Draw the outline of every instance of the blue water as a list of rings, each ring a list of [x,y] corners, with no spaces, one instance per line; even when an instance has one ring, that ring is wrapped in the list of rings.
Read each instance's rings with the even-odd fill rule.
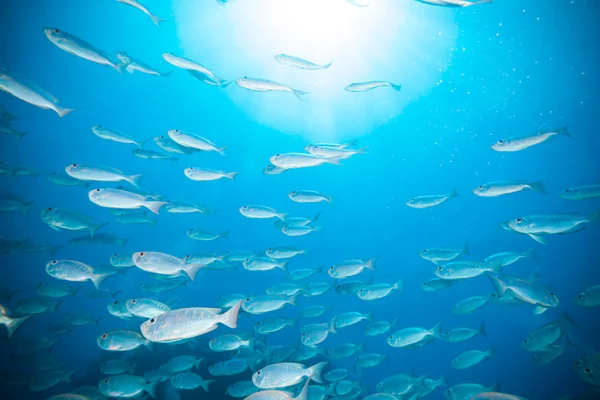
[[[191,253],[223,253],[229,250],[263,251],[271,246],[297,246],[308,251],[290,261],[290,269],[328,266],[350,259],[380,257],[374,282],[404,281],[404,289],[374,303],[332,292],[313,298],[301,297],[297,306],[262,316],[240,316],[239,329],[248,330],[262,317],[295,316],[303,305],[333,305],[332,312],[310,322],[323,322],[343,311],[375,312],[375,320],[399,319],[395,329],[413,326],[476,327],[483,321],[490,336],[459,343],[435,342],[417,350],[390,348],[383,337],[365,338],[363,322],[327,339],[322,348],[345,342],[366,343],[367,351],[389,355],[390,361],[361,373],[358,379],[374,394],[376,384],[390,374],[416,372],[436,379],[445,374],[450,385],[467,382],[499,384],[501,391],[533,399],[552,399],[588,393],[593,387],[579,378],[572,366],[577,357],[600,348],[598,309],[575,306],[573,300],[582,289],[600,283],[599,227],[591,226],[578,233],[551,237],[548,246],[500,228],[500,222],[529,214],[589,213],[600,208],[599,200],[569,201],[557,196],[564,188],[600,182],[600,141],[597,136],[600,83],[600,5],[593,1],[496,0],[493,4],[455,10],[424,5],[435,15],[452,15],[459,32],[450,63],[438,84],[380,126],[362,135],[344,135],[344,126],[352,126],[352,114],[338,124],[336,141],[358,140],[369,152],[342,161],[342,166],[327,165],[268,176],[261,171],[276,153],[299,152],[317,136],[290,135],[254,118],[235,104],[225,89],[206,86],[180,70],[165,79],[136,73],[126,76],[61,51],[44,37],[42,27],[60,27],[111,53],[124,50],[162,70],[174,69],[160,59],[162,53],[186,54],[178,38],[171,3],[147,1],[153,13],[172,19],[158,29],[142,13],[114,1],[4,0],[0,14],[0,65],[37,83],[76,111],[62,119],[2,92],[0,104],[20,118],[13,125],[30,133],[19,140],[4,134],[0,139],[0,160],[42,172],[38,177],[0,177],[1,189],[33,200],[37,207],[28,214],[1,213],[0,235],[14,240],[31,239],[59,245],[82,233],[51,230],[40,218],[41,208],[56,207],[83,212],[99,222],[112,221],[103,231],[130,239],[125,246],[96,244],[64,247],[55,256],[14,251],[0,256],[0,286],[20,291],[5,305],[12,309],[20,299],[34,297],[34,284],[55,281],[45,273],[45,264],[53,258],[78,260],[94,266],[108,264],[110,254],[123,251],[158,251],[180,256]],[[506,273],[526,277],[539,267],[542,280],[558,295],[561,305],[541,315],[532,315],[532,307],[489,304],[470,315],[454,316],[451,305],[468,296],[493,294],[493,288],[484,276],[438,292],[422,292],[420,284],[433,277],[435,266],[416,255],[419,250],[432,247],[461,247],[467,240],[472,253],[468,258],[478,261],[496,252],[536,250],[537,257],[509,266]],[[84,312],[103,318],[98,326],[78,327],[50,352],[75,374],[72,381],[35,394],[23,386],[2,385],[0,399],[42,399],[102,380],[98,362],[120,356],[98,348],[96,338],[106,331],[137,328],[137,321],[123,321],[107,313],[108,299],[89,299],[83,294],[93,286],[88,281],[76,297],[66,297],[56,312],[36,316],[19,330],[13,340],[0,343],[0,370],[36,376],[32,368],[7,362],[19,339],[43,336],[47,324],[64,321],[69,312]],[[90,202],[85,187],[55,187],[44,176],[51,171],[61,172],[71,163],[109,165],[131,174],[144,173],[142,188],[165,195],[170,200],[202,203],[219,211],[213,215],[160,213],[158,225],[120,225],[109,211]],[[251,272],[240,266],[236,270],[202,271],[196,282],[156,297],[164,301],[175,299],[175,307],[214,307],[218,296],[230,293],[258,294],[283,279],[283,271]],[[92,125],[113,127],[143,139],[163,135],[171,128],[196,132],[227,148],[226,158],[214,153],[183,154],[178,162],[139,159],[130,153],[134,146],[103,140],[91,133]],[[566,309],[579,326],[571,335],[578,345],[547,366],[536,366],[520,343],[530,331],[558,317]],[[320,214],[321,231],[302,237],[285,237],[267,220],[245,219],[237,209],[246,204],[262,204],[299,217]],[[131,356],[139,375],[179,354],[197,354],[207,358],[198,374],[209,379],[207,366],[225,357],[206,348],[208,339],[231,331],[224,326],[198,340],[201,350],[158,345],[154,355],[142,348]],[[497,153],[489,148],[496,140],[567,125],[571,135],[516,153]],[[526,192],[494,198],[475,197],[470,191],[484,182],[514,179],[543,180],[549,195]],[[139,283],[152,281],[149,274],[133,267],[120,276],[108,278],[103,288],[120,291],[119,300],[150,295],[139,290]],[[240,171],[235,181],[195,182],[186,178],[182,169],[191,166]],[[454,370],[449,363],[462,351],[493,347],[499,355],[467,370]],[[404,205],[411,196],[447,193],[455,187],[460,195],[444,204],[422,211]],[[181,398],[224,399],[226,386],[251,377],[249,373],[217,379],[208,395],[201,390],[181,393]],[[286,193],[300,189],[317,190],[336,197],[334,204],[298,204],[289,200]],[[217,231],[230,230],[229,238],[210,242],[192,241],[184,232],[191,227]],[[300,336],[298,328],[270,334],[267,345],[296,344]],[[354,358],[331,361],[335,367],[352,368]],[[433,399],[443,398],[444,386],[427,397]],[[330,277],[320,273],[310,280],[332,282]],[[357,278],[368,280],[373,273],[368,270]],[[388,63],[404,55],[390,53]],[[94,182],[92,188],[113,186]],[[213,12],[228,12],[216,4]],[[235,52],[235,43],[223,43]],[[160,150],[150,140],[149,149]]]

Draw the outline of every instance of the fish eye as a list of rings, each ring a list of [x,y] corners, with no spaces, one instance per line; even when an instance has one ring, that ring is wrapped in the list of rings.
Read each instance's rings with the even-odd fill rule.
[[[581,363],[578,359],[575,363],[575,366],[580,366],[581,364]]]
[[[53,30],[54,33],[60,33],[60,30],[55,28]]]
[[[551,297],[552,296],[554,296],[556,295],[552,292],[550,292]]]
[[[263,373],[260,371],[261,370],[257,371],[257,375],[259,376]]]
[[[306,333],[302,333],[302,337],[306,337]]]
[[[105,381],[104,379],[104,384],[107,384],[111,381],[107,379]]]
[[[500,144],[502,144],[506,141],[502,139],[500,141],[499,139],[497,143]]]
[[[150,319],[149,323],[152,324],[153,324],[157,321],[155,320],[157,319],[154,318]]]
[[[278,157],[282,154],[276,154],[276,157]]]
[[[367,331],[368,331],[368,325],[367,328],[366,326],[364,330]]]
[[[583,299],[585,297],[583,293],[579,294],[578,297],[579,299]]]
[[[482,185],[478,186],[478,189],[482,190],[484,187],[485,186]]]
[[[119,301],[115,301],[114,300],[113,305],[117,306],[119,303]]]
[[[565,193],[569,193],[571,190],[572,189],[567,189],[563,191]]]
[[[426,253],[429,251],[426,249],[425,249],[421,252]]]
[[[53,260],[52,263],[54,265],[58,264],[57,263],[57,260]]]
[[[252,299],[248,298],[244,301],[246,302],[250,302],[250,300]]]
[[[135,300],[131,300],[133,301],[130,303],[135,304],[137,303],[137,299],[133,299]]]
[[[523,222],[523,218],[518,218],[517,217],[516,222],[519,223]]]
[[[139,252],[139,257],[144,257],[145,256],[145,252],[141,252],[140,254]]]
[[[107,339],[108,335],[106,334],[104,334],[100,337],[103,339]]]
[[[76,164],[72,164],[72,167],[76,167],[79,165]]]
[[[99,192],[100,192],[101,189],[98,188],[94,191]]]
[[[330,270],[334,270],[334,267],[333,266],[328,269]]]
[[[524,339],[523,343],[524,342],[525,343],[529,343],[529,340],[528,339]]]
[[[212,343],[215,343],[216,341],[216,339],[214,338],[213,339],[212,338],[210,342]]]
[[[443,266],[439,266],[438,269],[438,271],[442,271],[443,270]]]
[[[586,368],[584,371],[589,374],[590,373],[592,372],[590,368]]]
[[[364,289],[360,289],[360,291],[358,292],[363,293],[364,291]]]

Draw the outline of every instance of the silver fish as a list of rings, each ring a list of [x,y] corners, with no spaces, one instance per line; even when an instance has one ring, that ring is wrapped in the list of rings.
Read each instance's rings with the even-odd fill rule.
[[[542,194],[547,194],[542,181],[529,182],[527,181],[499,181],[497,182],[491,182],[479,186],[473,190],[474,194],[481,197],[493,197],[530,190]]]
[[[135,8],[139,10],[148,16],[156,26],[160,26],[161,22],[163,22],[163,20],[157,16],[153,15],[147,8],[146,6],[142,5],[139,1],[135,0],[116,0],[119,2],[130,6]]]
[[[533,146],[553,140],[560,135],[563,136],[572,137],[571,136],[566,127],[563,127],[551,130],[543,130],[532,136],[514,137],[500,140],[490,147],[497,152],[514,152],[523,150]]]
[[[92,132],[97,136],[104,139],[109,140],[120,143],[129,144],[134,144],[141,148],[145,141],[141,141],[136,139],[130,135],[126,133],[120,131],[113,128],[104,127],[99,125],[91,127]]]
[[[240,87],[251,91],[260,92],[271,92],[269,91],[288,92],[293,93],[297,98],[303,101],[305,100],[305,96],[309,93],[289,87],[279,83],[267,80],[245,77],[236,79],[236,84]]]
[[[402,87],[401,85],[397,85],[387,81],[367,81],[365,82],[359,82],[353,83],[345,87],[345,90],[351,92],[364,92],[369,91],[376,88],[383,87],[390,87],[396,91],[400,91]]]
[[[283,65],[288,66],[294,68],[308,70],[315,70],[328,69],[332,64],[332,62],[322,65],[316,64],[306,60],[296,57],[284,54],[278,54],[274,57],[277,62]]]
[[[406,203],[406,205],[413,208],[417,208],[421,209],[436,206],[444,203],[450,199],[458,195],[455,188],[454,190],[448,194],[442,195],[432,195],[413,197],[409,199]]]
[[[156,214],[158,214],[161,207],[167,204],[167,202],[155,201],[147,200],[144,196],[131,192],[125,190],[108,188],[102,189],[98,188],[88,192],[88,197],[93,203],[102,207],[125,209],[137,209],[144,207]]]

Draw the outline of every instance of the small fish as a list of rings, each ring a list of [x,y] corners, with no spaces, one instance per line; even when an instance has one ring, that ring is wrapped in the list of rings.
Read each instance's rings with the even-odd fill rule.
[[[135,252],[132,257],[135,266],[142,270],[155,274],[166,275],[179,275],[182,271],[188,276],[190,280],[194,281],[198,271],[205,265],[199,264],[186,264],[185,260],[165,253],[155,252]]]
[[[132,374],[134,373],[135,365],[129,364],[126,360],[122,359],[111,359],[113,360],[108,360],[99,364],[99,368],[102,373],[106,375],[115,375],[122,374],[126,372]]]
[[[254,373],[252,377],[253,382],[259,389],[270,389],[288,387],[300,383],[305,377],[318,383],[323,383],[321,375],[324,368],[330,363],[326,362],[322,362],[308,368],[301,364],[293,363],[286,363],[272,364]]]
[[[136,299],[130,299],[125,302],[125,307],[128,312],[133,316],[146,319],[155,317],[167,311],[170,311],[171,309],[168,305],[156,300],[147,298],[140,298]]]
[[[376,88],[383,87],[390,87],[396,91],[401,91],[401,85],[397,85],[387,81],[367,81],[365,82],[359,82],[353,83],[345,87],[345,90],[349,92],[364,92],[369,91]]]
[[[317,203],[322,202],[333,203],[333,197],[325,195],[321,193],[316,191],[306,190],[299,190],[297,191],[293,191],[287,194],[292,201],[300,203]]]
[[[287,265],[289,260],[284,261],[280,261],[267,257],[252,257],[252,258],[244,260],[243,263],[244,268],[250,271],[264,271],[271,270],[277,268],[287,271]]]
[[[221,238],[223,239],[228,237],[230,231],[224,231],[219,233],[197,229],[195,228],[191,228],[186,231],[186,235],[190,238],[195,240],[204,241],[211,241],[216,240]]]
[[[177,214],[189,213],[193,213],[197,212],[203,214],[211,214],[217,211],[209,208],[200,204],[193,203],[189,202],[176,202],[170,201],[162,208],[170,213]]]
[[[235,293],[234,294],[222,295],[218,297],[217,302],[218,306],[224,308],[228,308],[233,306],[234,305],[239,301],[241,301],[246,300],[247,296],[243,294]]]
[[[434,278],[427,281],[422,284],[421,289],[427,292],[432,292],[441,290],[452,286],[459,282],[457,280],[450,280],[438,278]]]
[[[278,212],[274,209],[269,207],[258,205],[247,205],[239,208],[240,213],[247,218],[260,219],[278,218],[283,221],[287,216],[287,214]]]
[[[26,214],[35,207],[35,203],[24,198],[25,197],[13,195],[9,193],[2,193],[0,196],[0,212],[20,211],[22,214]]]
[[[304,149],[307,153],[322,157],[328,158],[332,158],[336,159],[341,160],[347,159],[354,155],[358,154],[362,154],[366,153],[366,148],[354,149],[341,149],[334,147],[330,147],[319,145],[311,145],[304,146]]]
[[[307,268],[303,269],[298,269],[290,271],[287,271],[285,277],[289,280],[295,281],[305,279],[318,273],[324,272],[323,271],[323,267],[318,267],[320,268],[312,269]]]
[[[332,284],[328,282],[309,282],[305,287],[302,293],[304,297],[312,297],[321,295],[327,292],[333,288]]]
[[[24,315],[28,315],[41,314],[47,312],[55,312],[58,307],[63,303],[63,301],[59,301],[49,298],[44,298],[40,297],[38,298],[28,298],[20,300],[17,304],[15,311],[20,314]]]
[[[600,185],[589,185],[583,186],[575,187],[563,190],[559,195],[561,197],[565,199],[574,200],[591,199],[600,197]]]
[[[295,247],[286,246],[288,247],[272,247],[266,250],[265,253],[268,257],[275,259],[289,259],[301,254],[306,254],[306,250]]]
[[[175,357],[170,360],[165,364],[160,367],[160,369],[164,370],[170,374],[170,375],[182,372],[188,371],[194,368],[199,369],[200,365],[204,361],[204,357],[198,357],[190,355],[181,355]]]
[[[13,136],[17,139],[21,139],[24,136],[30,132],[21,132],[16,130],[9,121],[3,120],[5,119],[0,118],[0,133],[6,134],[12,136]]]
[[[365,287],[360,289],[357,293],[357,295],[360,299],[370,301],[380,299],[386,297],[391,294],[395,290],[402,290],[403,285],[402,280],[400,280],[393,284],[387,284],[385,283],[369,285]]]
[[[49,181],[54,184],[58,186],[66,186],[71,187],[80,186],[89,187],[92,182],[88,181],[84,181],[79,179],[77,179],[65,174],[55,172],[51,172],[46,176]]]
[[[295,89],[294,89],[279,83],[267,80],[245,77],[236,79],[236,84],[240,87],[251,91],[260,92],[268,92],[272,91],[281,92],[289,92],[294,94],[299,100],[305,101],[305,96],[310,93]]]
[[[299,226],[295,225],[286,225],[281,228],[281,232],[287,236],[295,237],[298,236],[303,236],[309,234],[313,232],[318,232],[322,230],[323,226],[313,226],[303,225]]]
[[[74,109],[64,108],[58,105],[58,99],[37,85],[22,78],[4,68],[0,67],[0,90],[8,93],[26,102],[42,109],[55,111],[61,118],[74,111]]]
[[[539,351],[535,352],[532,356],[532,363],[536,365],[546,365],[558,358],[563,354],[567,347],[578,347],[570,340],[569,334],[565,334],[565,339],[561,342],[556,342],[546,347]]]
[[[221,309],[209,308],[185,308],[168,311],[144,322],[140,327],[142,334],[148,339],[154,342],[167,343],[195,337],[202,335],[217,329],[219,323],[227,326],[233,329],[237,328],[237,323],[238,313],[242,303],[241,301],[225,312],[220,315]]]
[[[498,390],[498,384],[491,387],[487,387],[483,385],[476,383],[465,383],[456,385],[455,385],[447,389],[444,393],[444,398],[447,400],[470,400],[474,396],[481,393]]]
[[[209,348],[214,351],[218,352],[233,351],[240,349],[247,348],[253,350],[255,345],[256,339],[248,335],[244,334],[227,334],[214,338],[209,341]]]
[[[565,310],[558,319],[541,326],[532,332],[521,342],[521,346],[526,350],[532,352],[539,351],[551,345],[565,335],[568,329],[575,327],[577,327],[577,325],[571,318]]]
[[[385,333],[389,331],[396,324],[397,320],[395,319],[391,321],[379,321],[371,323],[366,326],[364,332],[366,336],[377,336]]]
[[[455,8],[468,7],[481,4],[487,4],[492,3],[493,0],[415,0],[425,4],[444,7]]]
[[[107,309],[110,314],[118,318],[126,320],[135,318],[135,316],[128,311],[126,305],[126,301],[120,300],[115,300],[107,305]]]
[[[406,205],[412,208],[417,208],[421,209],[436,206],[444,203],[450,199],[458,195],[455,188],[451,193],[443,195],[431,195],[415,197],[409,199],[406,203]]]
[[[337,333],[335,326],[335,319],[333,319],[328,323],[316,323],[304,325],[301,329],[301,337],[300,341],[304,346],[315,347],[320,344],[324,342],[328,337],[330,333]]]
[[[580,293],[574,301],[578,305],[588,307],[594,307],[600,305],[600,285],[596,285],[586,289]]]
[[[131,267],[135,265],[133,259],[133,253],[116,253],[110,256],[110,263],[113,267],[120,268],[124,268]]]
[[[263,168],[263,173],[266,175],[277,175],[287,171],[288,169],[275,166],[275,165],[270,164]]]
[[[228,386],[227,390],[227,394],[233,397],[238,398],[245,398],[259,391],[260,389],[256,387],[252,381],[248,380],[249,381],[241,381]]]
[[[153,219],[147,216],[146,212],[142,213],[129,213],[125,212],[117,216],[117,222],[124,224],[133,224],[137,225],[142,224],[148,224],[154,227],[158,223],[158,219]]]
[[[39,374],[33,377],[29,382],[29,389],[34,392],[42,391],[50,388],[62,382],[71,383],[71,378],[77,372],[75,371],[69,372],[67,373],[61,370],[54,370],[52,371],[46,371]]]
[[[75,237],[68,240],[67,243],[70,245],[78,245],[101,244],[117,244],[123,246],[129,241],[129,238],[121,238],[113,234],[105,233],[96,233],[93,238],[87,235]]]
[[[120,143],[129,144],[134,144],[141,148],[145,141],[140,141],[136,139],[130,135],[122,132],[118,130],[111,128],[104,127],[99,125],[91,127],[92,132],[97,136],[103,139],[109,140]]]
[[[288,66],[294,68],[306,70],[317,70],[328,69],[332,64],[332,62],[322,65],[316,64],[309,61],[304,60],[300,58],[284,54],[278,54],[274,57],[277,62],[283,65]]]
[[[406,348],[418,348],[430,343],[436,338],[441,338],[441,324],[437,323],[433,328],[429,329],[418,327],[405,328],[394,333],[386,339],[387,344],[393,347]]]
[[[524,191],[531,190],[541,194],[547,194],[542,181],[531,182],[523,181],[502,181],[500,182],[491,182],[479,186],[473,190],[474,194],[481,197],[497,197],[503,195]]]
[[[331,382],[335,382],[343,380],[349,375],[349,371],[347,369],[339,368],[341,369],[337,369],[331,370],[323,374],[323,377],[326,381]]]
[[[388,355],[382,355],[375,353],[367,353],[357,357],[355,365],[360,368],[368,368],[377,366],[384,362],[388,360]]]
[[[440,338],[448,342],[452,342],[453,343],[465,341],[479,335],[481,336],[488,337],[488,335],[486,331],[483,322],[478,329],[464,328],[458,328],[452,329],[446,332],[441,333]]]
[[[368,261],[362,260],[351,260],[345,261],[339,264],[331,266],[327,271],[329,275],[335,279],[342,279],[357,275],[361,273],[364,269],[368,269],[373,271],[376,270],[376,263],[379,257],[376,257]]]
[[[285,216],[284,219],[278,220],[274,222],[275,227],[281,230],[287,226],[293,226],[300,227],[308,225],[315,222],[319,219],[321,213],[319,212],[313,217],[291,217]]]
[[[160,136],[154,138],[154,142],[161,148],[166,151],[171,153],[184,154],[192,154],[198,152],[199,150],[192,148],[183,146],[174,141],[168,136]]]
[[[269,286],[266,290],[266,294],[277,295],[282,295],[291,296],[299,292],[303,292],[307,289],[305,287],[292,283],[283,282],[275,285]]]
[[[194,181],[212,181],[219,180],[223,178],[234,180],[238,173],[239,172],[227,172],[215,170],[198,168],[193,167],[189,167],[184,169],[185,176]]]
[[[295,306],[299,293],[290,297],[281,295],[261,295],[249,297],[243,301],[242,306],[243,310],[251,314],[261,314],[278,310],[283,308],[287,304]]]
[[[318,317],[322,315],[329,310],[329,307],[324,306],[320,305],[316,305],[312,306],[309,306],[305,307],[300,310],[300,316],[298,317],[305,318],[313,318]]]
[[[506,229],[530,236],[534,240],[542,244],[547,244],[547,240],[545,236],[555,234],[563,234],[577,232],[585,228],[585,224],[600,222],[600,211],[596,211],[586,216],[578,214],[563,214],[541,215],[531,215],[504,222],[502,226]]]
[[[97,337],[97,344],[101,349],[109,351],[126,351],[133,350],[141,346],[145,346],[152,351],[153,347],[153,343],[145,338],[137,332],[125,330],[118,330],[114,331],[108,332]]]
[[[138,209],[142,207],[146,208],[155,214],[158,214],[161,207],[167,204],[167,202],[155,201],[148,200],[144,197],[138,194],[124,190],[108,188],[101,189],[99,188],[88,191],[88,196],[91,202],[99,206],[107,208],[130,209]]]
[[[112,182],[126,181],[138,188],[141,175],[134,175],[128,176],[118,169],[102,166],[91,166],[75,164],[71,164],[65,168],[66,173],[73,178],[85,181]]]
[[[469,261],[453,261],[439,266],[434,272],[436,276],[442,279],[450,280],[467,279],[476,277],[482,275],[487,272],[501,272],[501,266],[483,262]]]
[[[170,162],[177,163],[179,159],[176,157],[172,157],[160,152],[156,151],[148,150],[140,148],[132,150],[132,154],[139,158],[146,159],[160,159],[169,160]]]
[[[201,387],[205,392],[209,392],[209,385],[216,381],[212,380],[204,380],[198,375],[194,373],[190,372],[183,372],[175,375],[171,377],[171,383],[176,389],[191,390]]]
[[[268,334],[280,331],[281,330],[288,326],[295,327],[297,323],[297,319],[285,318],[280,317],[276,318],[270,318],[259,321],[254,325],[254,332],[261,334]]]
[[[490,358],[496,356],[495,349],[491,348],[487,351],[471,350],[462,353],[452,360],[451,364],[453,368],[458,369],[466,369],[471,367],[481,362],[486,358]]]
[[[103,395],[109,397],[118,397],[125,398],[140,397],[145,392],[151,395],[152,398],[156,398],[156,388],[160,381],[147,383],[145,377],[123,374],[121,375],[115,375],[102,380],[98,384],[98,388]]]
[[[0,119],[6,121],[11,121],[15,119],[18,119],[18,117],[14,115],[7,111],[6,110],[4,106],[0,104]]]
[[[141,72],[145,74],[166,77],[170,75],[173,71],[165,72],[161,72],[153,68],[146,63],[138,59],[131,56],[125,52],[117,52],[116,55],[119,60],[126,65],[126,71],[132,74],[136,71]]]
[[[162,54],[163,59],[172,65],[187,71],[195,78],[211,86],[226,87],[233,82],[231,81],[227,81],[220,78],[211,70],[191,60],[168,53]]]
[[[179,130],[169,130],[168,135],[172,140],[181,145],[187,147],[196,149],[202,151],[206,151],[208,152],[213,151],[218,153],[223,156],[225,156],[226,147],[217,147],[214,143],[207,139],[194,133],[190,132],[186,132]]]
[[[363,314],[356,312],[345,312],[334,317],[334,325],[336,330],[346,327],[354,325],[362,321],[372,321],[373,317],[373,313],[372,311],[368,313]]]
[[[102,274],[95,272],[92,267],[79,261],[67,260],[54,260],[48,262],[46,265],[46,270],[47,274],[57,279],[74,282],[82,282],[91,280],[96,288],[99,289],[103,281],[108,277],[116,273],[102,273]]]
[[[478,309],[479,309],[487,304],[490,298],[486,296],[473,296],[460,301],[453,306],[452,312],[456,315],[463,315],[472,313]]]
[[[525,279],[499,275],[500,274],[486,273],[494,288],[501,298],[507,293],[520,301],[537,306],[533,313],[538,314],[545,312],[547,308],[554,308],[558,306],[559,300],[552,290]]]
[[[494,254],[484,259],[484,262],[489,264],[498,265],[501,267],[505,267],[521,260],[524,259],[530,258],[535,256],[535,250],[532,248],[523,253],[509,252],[505,252]]]
[[[526,398],[506,393],[496,392],[482,392],[484,393],[479,393],[471,397],[472,400],[527,400]],[[493,0],[480,0],[478,1],[472,2],[468,5],[472,5],[477,3],[481,4],[485,3],[489,3]],[[458,3],[458,1],[467,2],[467,0],[451,0],[453,4],[465,4],[463,3]]]
[[[110,66],[118,72],[122,74],[126,65],[114,59],[103,51],[95,48],[94,46],[71,34],[60,30],[56,28],[43,28],[44,33],[49,40],[58,47],[71,54],[89,61],[102,65]]]
[[[61,298],[67,296],[75,296],[80,288],[74,288],[68,285],[57,283],[41,283],[34,286],[35,293],[41,296],[49,297],[54,298]]]
[[[523,150],[536,145],[550,141],[556,138],[560,135],[563,136],[572,137],[565,126],[564,127],[551,130],[543,130],[532,136],[514,137],[500,140],[490,147],[497,152],[514,152]]]
[[[364,352],[365,343],[358,344],[348,343],[343,343],[327,349],[327,354],[330,358],[335,359],[340,359],[350,357],[360,352]]]
[[[329,164],[340,165],[339,158],[330,158],[312,155],[313,154],[299,153],[288,153],[284,154],[277,154],[271,157],[270,160],[271,164],[283,169],[294,169],[320,166],[327,163]]]
[[[163,20],[157,16],[153,15],[147,8],[138,1],[136,0],[116,0],[119,2],[130,6],[135,8],[139,10],[148,16],[156,26],[160,26],[161,22],[163,22]]]

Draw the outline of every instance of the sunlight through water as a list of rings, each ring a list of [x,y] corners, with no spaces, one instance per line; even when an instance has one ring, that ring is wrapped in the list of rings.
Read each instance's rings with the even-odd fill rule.
[[[231,80],[244,76],[271,80],[310,93],[304,103],[290,93],[259,93],[247,91],[234,84],[222,90],[246,113],[258,122],[286,133],[299,134],[311,139],[334,140],[360,137],[402,112],[407,105],[426,93],[440,81],[443,72],[450,62],[457,35],[453,11],[429,7],[414,1],[375,1],[367,7],[358,7],[344,0],[233,0],[222,6],[215,1],[179,0],[174,8],[183,55],[209,67],[224,79]],[[275,61],[274,56],[281,53],[294,56],[319,64],[333,63],[329,69],[313,71],[290,68]],[[388,87],[361,93],[348,92],[343,89],[350,83],[382,79],[402,86],[400,93]]]

